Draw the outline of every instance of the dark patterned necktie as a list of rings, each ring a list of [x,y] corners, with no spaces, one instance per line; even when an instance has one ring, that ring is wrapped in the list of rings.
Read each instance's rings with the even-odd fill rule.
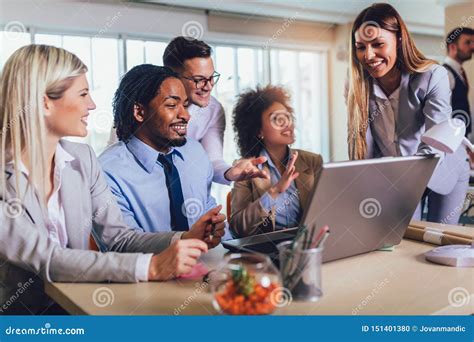
[[[468,91],[469,91],[469,85],[468,81],[467,76],[464,69],[461,66],[461,74],[464,79],[465,83],[466,86]]]

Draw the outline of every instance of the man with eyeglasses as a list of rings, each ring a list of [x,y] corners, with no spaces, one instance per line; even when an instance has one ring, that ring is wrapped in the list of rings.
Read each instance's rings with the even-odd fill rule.
[[[190,104],[188,111],[191,117],[188,127],[188,136],[198,140],[206,151],[213,165],[214,173],[213,182],[227,185],[234,181],[239,181],[258,177],[268,179],[268,175],[256,166],[267,161],[264,157],[237,160],[232,167],[223,160],[223,145],[225,125],[225,115],[222,105],[211,94],[212,89],[219,79],[220,74],[215,71],[211,56],[212,48],[204,42],[190,37],[180,36],[173,39],[166,48],[163,55],[163,64],[179,74],[185,88]]]

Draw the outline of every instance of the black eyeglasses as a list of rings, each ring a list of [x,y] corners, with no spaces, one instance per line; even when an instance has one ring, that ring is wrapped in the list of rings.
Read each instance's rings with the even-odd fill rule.
[[[202,77],[188,77],[182,76],[182,78],[189,80],[194,82],[195,84],[196,89],[200,89],[203,88],[209,83],[213,86],[218,82],[220,75],[218,72],[214,72],[212,76],[208,78]]]

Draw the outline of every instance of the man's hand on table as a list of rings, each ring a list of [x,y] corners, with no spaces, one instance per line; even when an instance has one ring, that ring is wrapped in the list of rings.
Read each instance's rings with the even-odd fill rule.
[[[197,239],[188,239],[184,240],[179,240],[174,242],[166,249],[162,252],[152,257],[149,268],[148,279],[150,281],[162,281],[172,279],[188,273],[192,270],[200,256],[208,251],[208,247],[206,243]]]

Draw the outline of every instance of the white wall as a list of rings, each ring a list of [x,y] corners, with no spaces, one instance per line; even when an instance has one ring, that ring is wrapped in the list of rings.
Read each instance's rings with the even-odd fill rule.
[[[206,31],[206,17],[202,11],[185,11],[177,9],[169,9],[159,6],[124,3],[102,3],[71,1],[17,1],[8,0],[0,2],[0,24],[5,24],[12,21],[20,21],[25,25],[62,32],[77,31],[94,35],[107,36],[126,32],[127,34],[161,38],[170,38],[177,35],[181,35],[183,24],[190,21],[197,21]]]

